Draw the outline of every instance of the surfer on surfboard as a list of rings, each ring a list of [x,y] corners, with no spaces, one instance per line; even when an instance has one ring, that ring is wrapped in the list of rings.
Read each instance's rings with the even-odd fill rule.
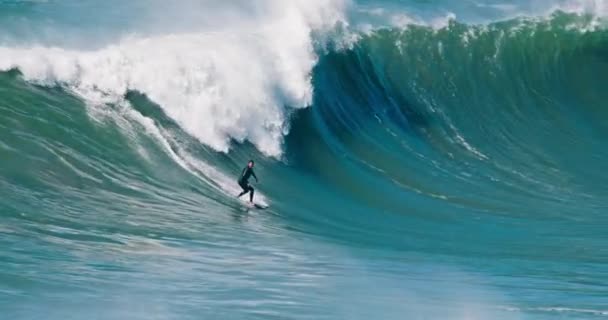
[[[248,181],[251,176],[255,178],[257,183],[259,181],[253,170],[254,165],[254,161],[250,160],[247,165],[243,170],[238,180],[239,186],[244,190],[237,197],[239,198],[249,192],[250,192],[250,202],[253,203],[254,192],[255,192],[254,188],[249,185]]]

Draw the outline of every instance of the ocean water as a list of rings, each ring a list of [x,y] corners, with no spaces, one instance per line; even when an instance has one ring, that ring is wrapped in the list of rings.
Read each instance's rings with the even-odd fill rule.
[[[365,0],[147,1],[0,0],[0,312],[2,319],[577,319],[608,319],[608,2],[601,0],[462,0]],[[269,206],[266,210],[251,209],[236,199],[238,174],[250,158],[256,160],[256,200]]]

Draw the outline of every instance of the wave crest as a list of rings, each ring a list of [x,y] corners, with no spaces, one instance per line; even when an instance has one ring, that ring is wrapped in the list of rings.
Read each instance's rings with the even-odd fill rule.
[[[47,85],[62,85],[77,93],[93,104],[121,102],[128,91],[141,92],[157,103],[188,132],[215,150],[228,152],[232,139],[241,142],[248,140],[264,153],[271,156],[280,156],[283,136],[287,131],[287,120],[291,110],[308,106],[312,100],[311,71],[317,60],[311,36],[312,31],[333,26],[342,19],[341,13],[345,4],[339,0],[321,0],[313,3],[300,1],[286,3],[281,1],[266,1],[262,3],[264,15],[253,13],[250,18],[217,30],[207,30],[195,33],[142,37],[127,37],[118,43],[98,50],[86,51],[38,46],[16,47],[0,47],[0,70],[18,68],[27,80]]]

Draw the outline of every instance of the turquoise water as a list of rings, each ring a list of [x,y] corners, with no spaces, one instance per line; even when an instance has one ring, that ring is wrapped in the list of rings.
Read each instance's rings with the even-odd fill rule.
[[[607,226],[608,136],[608,32],[605,28],[608,4],[602,1],[358,1],[259,1],[182,1],[170,5],[162,1],[0,1],[0,189],[0,309],[7,319],[602,319],[608,317],[608,242]],[[257,200],[270,206],[264,210],[252,210],[236,199],[236,178],[249,158],[256,159]]]

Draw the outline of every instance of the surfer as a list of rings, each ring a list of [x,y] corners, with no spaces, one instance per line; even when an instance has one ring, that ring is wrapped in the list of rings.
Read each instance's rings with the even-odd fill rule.
[[[250,202],[253,203],[254,191],[255,193],[254,188],[249,185],[248,181],[251,175],[255,178],[257,183],[259,181],[253,170],[254,165],[254,161],[250,160],[247,165],[243,170],[238,180],[238,185],[244,190],[238,195],[238,199],[239,198],[249,192],[250,192]]]

